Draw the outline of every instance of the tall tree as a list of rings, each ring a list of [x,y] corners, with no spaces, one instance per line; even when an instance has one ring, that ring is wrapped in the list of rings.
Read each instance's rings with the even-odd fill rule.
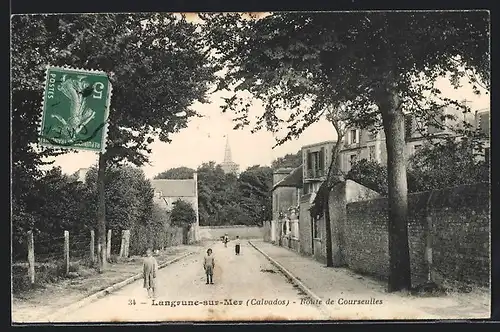
[[[235,190],[236,177],[231,174],[225,174],[220,165],[218,165],[212,161],[208,163],[203,163],[197,170],[199,183],[198,188],[200,216],[200,224],[204,225],[213,224],[219,224],[221,221],[221,209],[225,206],[232,203],[234,204]]]
[[[327,110],[347,102],[351,103],[350,118],[362,127],[383,127],[386,138],[388,173],[390,275],[389,280],[389,292],[411,288],[407,223],[407,191],[404,131],[404,112],[412,112],[428,123],[434,120],[443,105],[457,102],[442,96],[434,84],[438,77],[451,72],[450,82],[458,87],[460,77],[468,72],[474,85],[483,84],[489,89],[489,16],[487,11],[471,12],[383,12],[327,13],[276,13],[257,20],[248,20],[237,14],[203,15],[209,32],[207,40],[215,50],[214,58],[227,68],[218,88],[237,91],[234,95],[226,100],[224,108],[237,112],[237,127],[250,124],[247,114],[252,104],[237,92],[246,90],[264,102],[265,110],[255,125],[254,130],[262,128],[277,132],[282,124],[286,124],[287,134],[282,138],[278,138],[278,145],[300,134],[304,129],[321,118]],[[294,110],[285,120],[280,109]]]
[[[375,161],[369,161],[365,159],[361,159],[361,160],[355,163],[349,171],[346,176],[346,178],[357,182],[375,191],[376,191],[382,195],[386,196],[388,192],[387,183],[387,167],[383,166]]]
[[[240,205],[244,210],[253,224],[262,225],[263,220],[269,220],[272,214],[272,195],[271,191],[272,187],[272,169],[269,167],[263,167],[259,165],[250,167],[241,173],[238,179],[238,190],[241,196],[240,201]]]
[[[12,188],[13,230],[22,233],[35,227],[35,209],[39,205],[31,203],[37,198],[33,195],[37,184],[43,174],[39,167],[50,163],[43,159],[63,153],[56,149],[40,148],[36,146],[40,113],[40,104],[43,92],[44,73],[43,66],[56,60],[60,55],[55,52],[51,52],[49,36],[43,20],[36,19],[31,15],[14,15],[12,19],[11,50],[11,89],[12,93],[11,124],[13,131],[11,146],[12,160]]]
[[[196,220],[196,214],[191,204],[188,203],[180,199],[174,202],[174,206],[170,214],[171,221],[173,225],[183,228],[183,240],[184,244],[188,244],[188,240],[187,236],[188,232],[192,225]]]
[[[84,15],[46,15],[17,17],[13,29],[19,36],[15,41],[20,41],[23,36],[22,29],[28,28],[34,33],[26,39],[35,41],[31,48],[22,44],[15,49],[27,59],[32,50],[40,49],[45,58],[38,62],[101,70],[108,73],[113,86],[113,94],[108,122],[107,152],[99,155],[98,170],[99,206],[98,239],[102,250],[99,256],[99,269],[103,270],[105,263],[105,186],[104,182],[106,166],[126,162],[141,165],[148,161],[149,145],[156,137],[165,142],[170,142],[169,134],[186,127],[188,119],[198,114],[189,107],[196,101],[205,102],[205,97],[215,69],[208,64],[206,52],[200,40],[199,31],[182,17],[171,14],[118,14]],[[31,103],[32,107],[27,107],[17,114],[21,118],[35,119],[34,113],[39,114],[38,107],[34,107],[41,99],[41,85],[43,73],[41,68],[35,79],[22,84],[34,84],[36,93],[29,95],[25,93],[14,96],[17,104]],[[30,141],[20,143],[20,149],[36,142],[36,125],[31,125]],[[25,63],[19,62],[20,71],[31,71],[39,66],[28,67]]]
[[[299,167],[302,163],[302,152],[300,149],[297,153],[293,154],[291,153],[286,155],[282,157],[278,157],[278,158],[272,161],[271,166],[273,169],[284,168],[294,168]]]
[[[422,191],[438,189],[442,188],[490,181],[489,172],[489,163],[483,159],[485,155],[477,150],[477,146],[474,141],[466,137],[459,140],[452,138],[433,144],[426,144],[410,158],[409,169],[409,187],[410,191]]]
[[[155,176],[155,179],[191,179],[193,178],[193,174],[196,170],[187,167],[181,166],[183,167],[172,168],[166,171],[160,173]]]

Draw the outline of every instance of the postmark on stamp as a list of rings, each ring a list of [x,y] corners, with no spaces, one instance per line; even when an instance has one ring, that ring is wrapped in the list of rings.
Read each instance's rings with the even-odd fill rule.
[[[43,146],[100,152],[104,152],[106,148],[107,125],[112,89],[107,72],[60,67],[47,66],[43,103],[43,108],[39,144]]]

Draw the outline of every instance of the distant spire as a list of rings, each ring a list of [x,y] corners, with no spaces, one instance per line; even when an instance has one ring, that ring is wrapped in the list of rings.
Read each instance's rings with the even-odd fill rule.
[[[239,165],[232,161],[232,156],[229,142],[229,138],[228,135],[224,135],[226,138],[226,144],[225,151],[224,160],[221,165],[221,166],[223,170],[226,174],[229,173],[236,174],[238,173]]]
[[[230,147],[229,142],[229,138],[227,134],[226,136],[226,145],[225,149],[224,162],[227,163],[231,163],[232,161],[232,156]]]

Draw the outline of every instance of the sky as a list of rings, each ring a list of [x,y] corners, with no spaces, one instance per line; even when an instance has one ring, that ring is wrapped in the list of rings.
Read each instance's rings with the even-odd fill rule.
[[[192,107],[203,115],[203,118],[195,118],[190,121],[187,128],[183,129],[178,133],[172,134],[172,143],[165,143],[157,141],[151,144],[150,164],[144,165],[142,168],[147,178],[152,178],[159,173],[174,167],[184,166],[195,168],[205,162],[214,161],[219,164],[223,161],[226,142],[226,135],[228,135],[233,161],[240,165],[240,171],[254,165],[270,165],[272,160],[290,153],[295,153],[304,145],[329,140],[336,140],[336,135],[332,125],[325,120],[317,122],[305,130],[299,138],[288,142],[273,149],[276,140],[271,133],[263,130],[251,134],[251,127],[233,131],[234,124],[230,113],[222,113],[220,109],[222,103],[221,94],[212,96],[209,104],[196,104]],[[446,96],[458,100],[467,99],[469,107],[475,110],[490,108],[490,98],[488,94],[474,95],[472,89],[468,86],[455,90],[447,83],[446,79],[441,79],[436,84]],[[55,166],[59,166],[66,174],[71,174],[82,168],[87,168],[97,163],[97,154],[92,152],[80,152],[76,153],[70,153],[53,158]],[[250,110],[250,118],[262,113],[263,109],[258,105]],[[282,132],[278,136],[286,134]]]

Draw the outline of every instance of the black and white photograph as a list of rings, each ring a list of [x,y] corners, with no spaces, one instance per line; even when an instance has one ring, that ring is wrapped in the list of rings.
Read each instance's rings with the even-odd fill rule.
[[[402,321],[489,319],[491,315],[490,44],[490,11],[479,10],[387,10],[239,12],[178,12],[14,14],[10,16],[11,120],[11,324],[37,323],[106,323],[237,322]]]

